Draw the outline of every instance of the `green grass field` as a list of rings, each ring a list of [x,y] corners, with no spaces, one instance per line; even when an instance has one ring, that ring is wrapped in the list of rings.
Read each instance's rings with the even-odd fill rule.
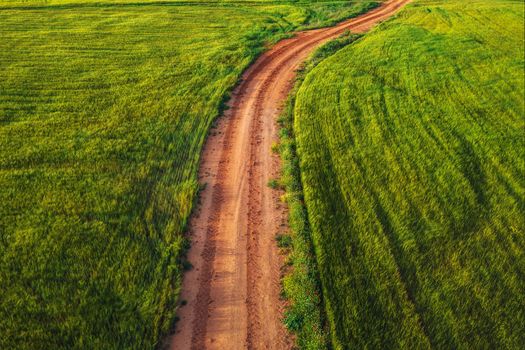
[[[285,2],[207,2],[186,4],[182,2],[52,1],[0,1],[0,349],[78,348],[93,349],[154,348],[173,325],[180,279],[185,226],[198,187],[196,176],[200,150],[208,129],[220,110],[223,101],[241,73],[262,49],[265,42],[274,41],[294,28],[323,25],[355,14],[370,6],[370,2],[289,3]]]
[[[362,348],[521,349],[525,343],[525,245],[524,5],[522,1],[417,0],[395,18],[321,63],[307,75],[297,94],[294,125],[305,197],[334,349]]]

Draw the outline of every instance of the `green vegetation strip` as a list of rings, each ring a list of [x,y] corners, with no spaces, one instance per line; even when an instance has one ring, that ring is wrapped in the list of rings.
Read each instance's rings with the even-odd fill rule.
[[[149,349],[160,345],[163,336],[173,325],[180,282],[185,227],[198,187],[196,175],[200,151],[207,132],[227,95],[243,71],[261,51],[266,41],[275,41],[294,28],[325,23],[355,14],[368,6],[366,2],[353,3],[253,4],[192,6],[167,2],[101,2],[52,0],[47,2],[33,1],[0,1],[0,349],[131,349]]]
[[[416,1],[395,18],[321,63],[306,76],[296,96],[294,124],[303,188],[333,347],[337,349],[360,348],[520,349],[525,343],[525,234],[524,41],[524,7],[521,1],[423,1]]]
[[[289,218],[290,234],[281,235],[277,237],[279,247],[287,250],[287,264],[290,268],[283,280],[283,295],[290,303],[285,313],[284,322],[289,330],[297,335],[297,345],[302,349],[320,350],[329,348],[328,331],[322,301],[321,288],[319,284],[319,275],[311,238],[311,231],[309,226],[300,177],[299,162],[296,151],[295,137],[293,133],[293,126],[294,108],[297,92],[305,76],[318,64],[341,48],[356,40],[360,36],[346,33],[339,38],[329,42],[318,49],[314,53],[298,73],[294,87],[286,103],[285,108],[278,121],[280,126],[279,136],[280,140],[278,149],[283,163],[282,175],[279,182],[285,189],[286,193],[284,198],[289,208]]]

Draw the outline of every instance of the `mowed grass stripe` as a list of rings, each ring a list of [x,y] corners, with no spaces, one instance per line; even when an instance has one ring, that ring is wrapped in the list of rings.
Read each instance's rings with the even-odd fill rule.
[[[518,348],[525,342],[521,330],[525,325],[524,280],[525,274],[524,199],[525,191],[524,86],[523,3],[507,1],[416,1],[396,18],[322,63],[307,76],[297,95],[295,127],[305,195],[335,348],[361,347]]]

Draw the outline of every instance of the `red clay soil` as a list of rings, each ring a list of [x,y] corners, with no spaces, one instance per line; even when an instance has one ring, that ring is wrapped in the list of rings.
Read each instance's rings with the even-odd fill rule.
[[[333,27],[301,32],[292,38],[281,41],[259,58],[244,74],[241,82],[234,92],[227,111],[210,134],[203,151],[199,174],[199,181],[208,184],[201,194],[201,205],[190,222],[192,246],[188,257],[194,268],[185,274],[180,298],[188,303],[180,308],[176,332],[170,340],[170,348],[178,350],[193,349],[291,349],[294,339],[285,329],[281,321],[284,304],[280,297],[280,269],[283,261],[275,242],[275,235],[286,229],[287,219],[286,207],[279,200],[279,192],[268,187],[268,182],[280,174],[280,158],[271,152],[271,145],[279,140],[276,118],[292,86],[296,70],[317,47],[349,30],[353,32],[365,32],[377,23],[391,16],[410,0],[390,0],[368,13]]]

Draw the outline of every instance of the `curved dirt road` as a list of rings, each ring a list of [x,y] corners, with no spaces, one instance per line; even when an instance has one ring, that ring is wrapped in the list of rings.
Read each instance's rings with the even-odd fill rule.
[[[170,348],[178,350],[193,349],[291,349],[292,337],[287,334],[280,321],[283,307],[280,297],[280,269],[282,262],[274,239],[276,234],[286,228],[286,210],[277,197],[281,194],[267,186],[270,179],[278,177],[280,168],[279,157],[271,153],[271,145],[278,140],[275,120],[292,85],[295,71],[316,47],[348,30],[355,32],[363,32],[391,15],[410,0],[388,0],[381,6],[366,14],[334,27],[302,32],[290,39],[283,40],[263,55],[246,71],[229,104],[230,108],[218,122],[217,128],[212,130],[203,151],[199,175],[200,181],[208,184],[201,194],[201,206],[190,222],[192,246],[188,256],[195,268],[185,274],[181,296],[188,304],[180,308],[176,332],[171,341]]]

